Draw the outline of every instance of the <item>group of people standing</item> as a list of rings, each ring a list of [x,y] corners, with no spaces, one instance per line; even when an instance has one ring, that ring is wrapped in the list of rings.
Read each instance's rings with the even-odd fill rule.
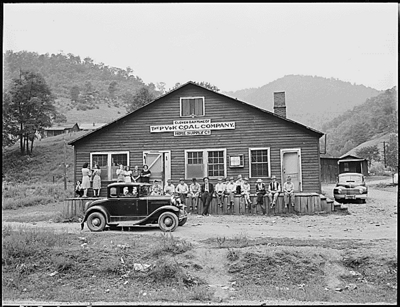
[[[143,165],[142,171],[141,169],[140,171],[137,165],[131,170],[129,165],[128,165],[124,167],[121,163],[116,171],[117,177],[117,182],[142,182],[149,183],[150,179],[151,173],[147,165]]]
[[[91,186],[91,180],[92,182],[92,186],[94,197],[99,197],[100,195],[101,183],[101,170],[98,164],[96,162],[93,169],[89,169],[89,164],[88,163],[84,163],[82,169],[82,181],[78,180],[76,184],[75,191],[76,194],[80,197],[87,197],[87,194],[88,190]]]
[[[216,196],[218,207],[223,208],[224,198],[227,197],[228,210],[233,206],[235,196],[239,195],[243,197],[246,208],[250,208],[252,204],[250,197],[250,191],[251,187],[249,183],[249,179],[238,175],[237,180],[232,177],[225,181],[220,177],[215,185],[211,183],[208,177],[203,177],[203,183],[199,184],[196,178],[192,178],[192,183],[188,186],[182,177],[179,181],[179,184],[175,187],[169,178],[163,190],[157,179],[153,183],[151,195],[168,195],[172,197],[178,198],[181,202],[185,204],[188,196],[192,196],[192,204],[190,204],[191,210],[197,210],[197,205],[200,198],[204,206],[203,216],[209,215],[209,207],[213,197]],[[281,190],[281,184],[276,181],[276,176],[271,176],[271,182],[267,185],[260,179],[258,179],[255,186],[256,190],[257,202],[253,207],[260,205],[265,215],[266,210],[263,206],[263,199],[266,194],[269,198],[271,208],[275,207],[280,192],[284,192],[284,198],[285,208],[289,205],[294,206],[294,186],[289,175]]]

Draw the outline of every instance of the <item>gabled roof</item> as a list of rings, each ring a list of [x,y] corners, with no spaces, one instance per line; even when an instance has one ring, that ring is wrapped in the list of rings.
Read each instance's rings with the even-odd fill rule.
[[[99,129],[93,131],[85,135],[73,140],[68,143],[69,145],[73,145],[80,140],[100,131],[106,127],[112,126],[114,124],[136,112],[140,110],[148,107],[148,106],[178,90],[189,85],[193,85],[201,88],[213,93],[229,99],[237,103],[240,103],[244,105],[258,110],[265,113],[279,118],[283,120],[299,126],[308,130],[313,133],[318,135],[321,137],[324,133],[309,127],[297,122],[278,115],[274,113],[255,106],[239,100],[235,98],[225,95],[209,89],[189,80],[188,82],[162,95],[151,102],[123,116],[103,126]]]
[[[338,158],[341,159],[362,159],[366,160],[364,158],[360,158],[360,157],[353,155],[345,154],[340,157]]]

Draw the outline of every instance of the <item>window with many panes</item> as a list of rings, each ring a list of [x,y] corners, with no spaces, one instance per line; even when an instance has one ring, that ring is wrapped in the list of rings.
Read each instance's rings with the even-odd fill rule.
[[[186,168],[185,173],[187,179],[194,178],[202,178],[206,176],[211,177],[209,178],[225,177],[226,173],[226,149],[209,149],[207,150],[186,150],[185,152]]]
[[[119,163],[125,166],[129,164],[129,152],[125,151],[126,152],[96,152],[90,154],[90,164],[93,168],[96,163],[98,164],[101,170],[101,176],[102,180],[109,180],[109,181],[117,179],[116,171],[119,167]]]
[[[270,152],[269,148],[251,148],[249,149],[250,163],[250,177],[270,177],[270,161],[269,152]]]
[[[182,97],[184,98],[180,98],[180,116],[183,117],[204,116],[205,114],[204,97]]]

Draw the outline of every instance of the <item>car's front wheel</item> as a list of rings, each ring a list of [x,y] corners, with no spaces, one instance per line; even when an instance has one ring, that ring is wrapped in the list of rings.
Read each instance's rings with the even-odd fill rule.
[[[87,225],[89,229],[93,232],[99,232],[104,230],[106,224],[106,220],[103,214],[99,212],[94,212],[90,214],[87,219]]]
[[[178,227],[179,222],[178,218],[175,213],[169,212],[165,212],[160,215],[158,220],[158,224],[161,230],[165,232],[169,231],[172,232]]]

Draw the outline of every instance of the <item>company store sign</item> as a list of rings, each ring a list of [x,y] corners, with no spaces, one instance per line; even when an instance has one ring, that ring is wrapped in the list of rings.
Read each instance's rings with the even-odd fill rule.
[[[235,129],[235,122],[218,122],[212,123],[210,119],[200,119],[196,120],[183,120],[173,121],[173,125],[164,125],[150,126],[150,133],[169,132],[174,132],[174,136],[197,135],[210,135],[212,130],[218,130]]]

